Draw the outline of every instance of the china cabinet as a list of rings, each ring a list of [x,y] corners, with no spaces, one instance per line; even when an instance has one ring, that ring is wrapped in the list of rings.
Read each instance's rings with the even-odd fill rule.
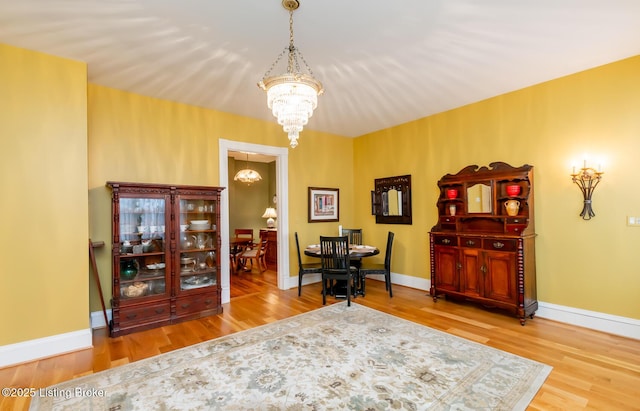
[[[217,229],[220,225],[220,187],[187,186],[115,182],[107,182],[112,192],[112,319],[110,323],[110,334],[114,337],[132,332],[214,314],[221,313],[220,262],[219,256],[220,240]]]
[[[487,167],[469,166],[454,174],[447,174],[438,181],[439,197],[437,202],[438,220],[430,233],[431,286],[430,293],[435,302],[440,294],[470,301],[507,310],[517,316],[523,326],[527,317],[533,318],[538,306],[536,292],[535,244],[533,181],[533,166],[514,167],[502,162],[494,162]]]

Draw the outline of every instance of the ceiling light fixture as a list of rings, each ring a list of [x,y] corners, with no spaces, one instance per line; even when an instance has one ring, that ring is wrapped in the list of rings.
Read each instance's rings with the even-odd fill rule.
[[[317,97],[324,92],[322,84],[314,78],[312,72],[301,53],[294,45],[293,24],[293,11],[297,9],[300,4],[298,0],[282,0],[283,7],[289,11],[289,29],[290,33],[289,44],[277,58],[258,85],[261,88],[267,92],[267,103],[273,114],[278,120],[278,124],[283,126],[284,131],[288,133],[291,148],[297,147],[299,134],[307,123],[317,105]],[[283,74],[271,77],[271,72],[282,58],[288,52],[287,72]],[[300,60],[304,65],[305,72],[301,71]]]
[[[242,169],[236,173],[234,177],[234,181],[240,181],[249,185],[262,179],[261,175],[257,171],[250,169],[248,163],[249,153],[247,153],[246,168]]]

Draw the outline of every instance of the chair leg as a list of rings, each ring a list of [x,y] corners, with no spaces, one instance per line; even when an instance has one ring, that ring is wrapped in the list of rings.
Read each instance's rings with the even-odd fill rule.
[[[347,305],[350,306],[351,304],[351,283],[352,279],[348,279],[347,282],[346,288],[347,300]]]
[[[322,291],[323,305],[326,305],[326,281],[324,278],[322,281],[323,285],[322,286]]]
[[[392,286],[390,278],[390,272],[386,272],[388,273],[385,273],[385,280],[388,285],[388,289],[390,297],[390,298],[393,297],[392,290]]]
[[[298,297],[302,296],[301,295],[301,293],[302,279],[303,275],[300,271],[298,277]]]

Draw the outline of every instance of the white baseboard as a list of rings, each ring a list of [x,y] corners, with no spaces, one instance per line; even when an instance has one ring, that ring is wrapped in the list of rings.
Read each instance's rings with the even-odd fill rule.
[[[621,336],[640,340],[640,320],[603,313],[543,302],[539,301],[539,307],[535,316],[603,332]],[[430,280],[394,273],[391,275],[393,284],[401,285],[420,290],[424,290],[428,293],[430,286]],[[320,274],[316,275],[305,275],[303,278],[303,285],[320,282]],[[290,288],[297,288],[297,277],[289,277]]]
[[[621,336],[640,340],[640,320],[581,309],[549,303],[539,301],[539,306],[535,316],[549,319],[565,323]]]
[[[8,345],[0,346],[0,367],[4,367],[43,358],[92,347],[92,334],[91,329],[86,329]],[[616,335],[640,340],[640,320],[543,302],[539,302],[539,306],[536,316]],[[400,274],[392,273],[392,283],[429,292],[430,280]],[[103,311],[91,312],[91,328],[93,329],[105,327]],[[320,275],[305,275],[303,279],[303,285],[320,282]],[[289,288],[298,288],[297,277],[289,277],[288,282]],[[111,319],[111,310],[107,310],[108,319]]]
[[[109,326],[105,322],[104,315],[102,311],[95,311],[90,313],[90,319],[91,329],[103,328]],[[106,310],[107,317],[109,321],[112,319],[112,313],[110,308]]]
[[[48,357],[92,347],[92,333],[90,329],[80,330],[27,341],[8,345],[0,346],[0,368]]]
[[[430,286],[430,280],[391,272],[392,284],[395,284],[421,290],[429,291]],[[303,276],[302,286],[314,283],[319,283],[321,280],[320,274],[308,274]],[[288,278],[288,288],[298,288],[298,276]],[[380,275],[368,277],[367,278],[384,280],[384,276]]]

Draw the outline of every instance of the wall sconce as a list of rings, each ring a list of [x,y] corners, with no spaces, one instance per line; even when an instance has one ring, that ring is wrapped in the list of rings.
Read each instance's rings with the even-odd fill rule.
[[[575,165],[571,175],[573,183],[576,183],[582,192],[584,200],[582,212],[579,215],[585,220],[589,220],[595,216],[592,207],[592,194],[602,177],[603,172],[600,165],[597,170],[587,166],[586,160],[584,160],[584,165],[577,173]]]

